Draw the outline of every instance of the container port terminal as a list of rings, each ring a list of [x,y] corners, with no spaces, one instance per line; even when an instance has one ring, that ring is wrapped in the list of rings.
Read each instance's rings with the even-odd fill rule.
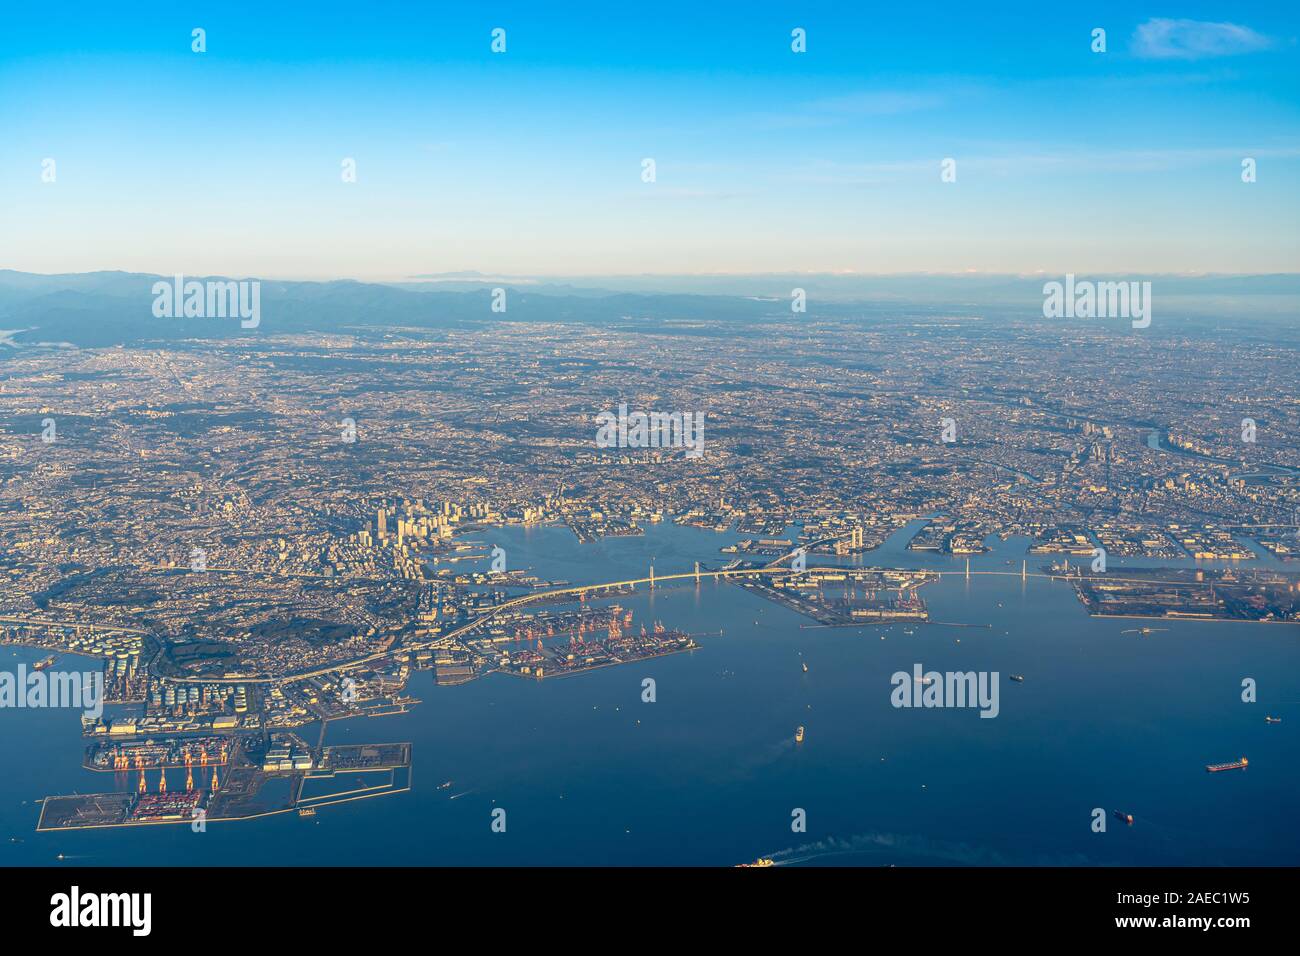
[[[408,791],[411,785],[412,753],[409,743],[362,744],[313,747],[295,733],[234,734],[221,738],[152,739],[92,745],[87,752],[86,767],[105,773],[115,773],[115,781],[133,788],[104,793],[45,797],[36,829],[44,831],[167,824],[191,824],[201,817],[205,823],[230,822],[295,811],[308,815],[325,806]]]
[[[925,622],[929,616],[925,602],[917,592],[922,585],[939,580],[939,573],[919,570],[813,567],[804,572],[766,580],[758,578],[743,579],[739,586],[810,618],[825,626],[837,627],[902,621]]]
[[[513,651],[502,651],[496,668],[503,673],[540,679],[557,676],[567,676],[605,667],[693,650],[699,646],[692,636],[683,632],[668,629],[658,622],[650,632],[643,628],[639,635],[624,635],[616,620],[610,624],[608,637],[584,642],[572,637],[566,642],[549,645],[538,639],[536,647],[526,647]]]

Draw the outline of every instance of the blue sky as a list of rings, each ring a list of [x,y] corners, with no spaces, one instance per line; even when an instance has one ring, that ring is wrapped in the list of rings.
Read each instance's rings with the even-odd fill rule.
[[[295,277],[389,278],[464,270],[498,274],[781,272],[1294,272],[1300,259],[1300,14],[1269,5],[1005,4],[990,13],[964,4],[910,4],[899,10],[857,3],[645,4],[74,4],[9,6],[0,27],[0,267],[46,272],[104,269]],[[1258,182],[1241,183],[1242,158],[1258,160]],[[808,52],[791,53],[791,29],[806,28]],[[192,28],[207,30],[207,53],[190,52]],[[1106,29],[1107,53],[1090,52],[1092,28]],[[506,29],[506,54],[490,52],[492,28]],[[956,159],[957,182],[940,182],[940,162]],[[357,183],[341,182],[341,162],[356,160]],[[641,182],[642,159],[655,159],[657,182]],[[43,159],[55,159],[56,182],[41,182]]]

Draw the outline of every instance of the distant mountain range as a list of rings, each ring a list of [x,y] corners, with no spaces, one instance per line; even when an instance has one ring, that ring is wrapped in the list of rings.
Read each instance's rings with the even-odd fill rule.
[[[571,322],[637,328],[681,329],[703,321],[757,325],[791,320],[790,299],[793,288],[805,289],[809,305],[803,320],[947,315],[1020,318],[1041,315],[1043,283],[1060,276],[928,275],[871,276],[825,275],[514,277],[461,273],[415,276],[403,282],[261,280],[261,323],[257,329],[242,330],[237,319],[157,318],[153,313],[153,284],[173,277],[122,272],[46,275],[0,270],[0,349],[43,343],[93,347],[180,339],[311,332],[362,332],[394,327],[425,328],[471,327],[494,322]],[[1296,319],[1300,308],[1300,274],[1240,276],[1089,276],[1090,278],[1151,280],[1157,318],[1180,319],[1199,325],[1212,321]],[[505,313],[491,311],[492,288],[507,289]],[[186,276],[203,281],[225,277]]]

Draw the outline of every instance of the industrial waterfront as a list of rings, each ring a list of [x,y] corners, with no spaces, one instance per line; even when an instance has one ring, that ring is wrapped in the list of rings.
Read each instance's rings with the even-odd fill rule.
[[[1240,622],[1174,621],[1149,634],[1126,633],[1132,622],[1089,617],[1067,582],[1020,575],[1028,541],[1015,537],[969,559],[973,574],[950,573],[924,586],[931,621],[825,627],[731,583],[683,582],[618,596],[621,607],[701,637],[692,651],[581,673],[565,681],[518,681],[499,674],[456,686],[435,686],[431,671],[413,673],[408,693],[422,702],[394,716],[331,722],[327,745],[411,741],[411,790],[304,815],[290,814],[213,824],[200,834],[183,825],[47,833],[34,830],[44,795],[103,792],[108,775],[85,770],[78,715],[70,710],[15,711],[0,756],[23,770],[0,783],[6,863],[156,863],[206,865],[274,863],[731,864],[766,854],[780,863],[1267,864],[1293,861],[1300,848],[1280,821],[1300,776],[1287,736],[1296,719],[1267,725],[1265,713],[1289,718],[1300,710],[1300,655],[1292,627]],[[663,524],[638,535],[581,543],[565,528],[506,528],[492,533],[518,567],[575,585],[641,576],[652,561],[662,575],[712,561],[740,536]],[[989,670],[1026,678],[1003,687],[999,719],[980,720],[965,710],[899,711],[889,704],[889,675],[918,661],[941,670]],[[916,522],[856,561],[862,565],[964,572],[967,557],[908,551]],[[1097,835],[1089,827],[1091,809],[1124,807],[1135,823]],[[1204,765],[1246,754],[1251,766],[1236,774],[1205,774]],[[1259,703],[1241,703],[1243,678],[1259,681]],[[808,832],[790,832],[793,808],[807,810]],[[492,832],[492,810],[506,810],[506,832]],[[5,648],[10,661],[38,659],[38,652]],[[655,702],[642,702],[643,679],[655,680]],[[807,727],[803,744],[793,743],[795,725]],[[1239,567],[1283,567],[1262,559]]]

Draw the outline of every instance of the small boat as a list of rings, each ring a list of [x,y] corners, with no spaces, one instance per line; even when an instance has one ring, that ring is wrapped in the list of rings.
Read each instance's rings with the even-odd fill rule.
[[[761,857],[751,863],[746,863],[738,864],[736,868],[767,867],[771,867],[775,865],[774,859]]]
[[[1012,681],[1020,683],[1024,681],[1024,676],[1017,674],[1012,674],[1008,677]]]
[[[806,662],[801,662],[803,672],[806,673],[808,672],[808,666]]]
[[[316,811],[314,807],[305,807],[299,809],[298,812],[300,817],[311,817],[316,815]]]
[[[915,682],[927,687],[931,685],[935,682],[935,678],[926,676],[926,677],[913,678]]]
[[[439,785],[437,789],[440,790],[445,790],[451,788],[454,782],[449,780]]]
[[[805,735],[805,727],[801,725],[796,728],[795,739],[795,743],[802,743]]]
[[[1122,811],[1116,810],[1112,812],[1116,818],[1125,822],[1131,826],[1134,821],[1132,814],[1127,814]]]
[[[1281,723],[1283,718],[1270,716],[1266,716],[1266,723],[1273,724]]]
[[[1205,769],[1209,772],[1220,772],[1228,770],[1243,769],[1247,767],[1248,762],[1246,757],[1242,757],[1240,760],[1223,763],[1207,765]]]
[[[33,670],[38,672],[50,668],[56,661],[58,657],[52,655],[38,662],[33,665]]]

